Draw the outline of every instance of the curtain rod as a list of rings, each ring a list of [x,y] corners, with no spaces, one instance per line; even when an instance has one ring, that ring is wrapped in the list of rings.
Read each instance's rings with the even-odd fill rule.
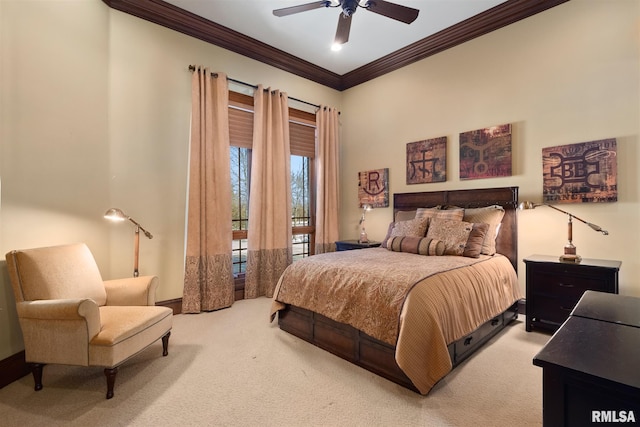
[[[257,90],[258,86],[238,80],[231,78],[227,76],[227,80],[231,82],[249,87],[250,87]],[[295,101],[311,106],[312,106],[319,109],[320,107],[319,105],[315,104],[302,100],[289,96],[288,97],[289,99]],[[192,65],[189,65],[189,69],[192,73],[196,70],[196,66]],[[212,72],[211,75],[215,77],[217,77],[217,73]]]

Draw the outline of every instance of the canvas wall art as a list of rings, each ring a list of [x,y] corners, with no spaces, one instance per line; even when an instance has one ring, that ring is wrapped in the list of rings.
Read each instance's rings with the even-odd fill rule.
[[[370,205],[372,208],[389,207],[389,199],[388,168],[380,169],[358,172],[358,193],[359,205],[361,208],[366,204]]]
[[[406,183],[411,184],[441,182],[446,182],[446,153],[447,137],[440,137],[406,144]]]
[[[543,168],[543,201],[549,203],[617,202],[617,142],[614,138],[553,147],[543,148],[542,152]]]
[[[460,133],[460,179],[475,179],[512,176],[512,139],[511,124],[504,124],[497,126]]]

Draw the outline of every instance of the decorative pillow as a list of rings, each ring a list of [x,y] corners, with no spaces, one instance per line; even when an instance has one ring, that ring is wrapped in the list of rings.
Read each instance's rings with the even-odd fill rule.
[[[444,210],[437,208],[439,209],[433,208],[427,209],[423,208],[419,208],[416,214],[416,218],[428,218],[429,222],[427,224],[427,232],[433,219],[439,219],[457,221],[462,221],[464,210],[462,209],[448,210]]]
[[[430,222],[426,237],[431,239],[440,240],[445,243],[444,255],[453,255],[462,256],[464,252],[470,234],[473,228],[473,224],[468,222],[436,218],[432,218]]]
[[[463,221],[474,223],[487,223],[489,226],[482,247],[481,253],[487,255],[494,255],[496,252],[496,240],[501,222],[505,214],[504,208],[498,205],[493,205],[488,207],[464,209],[464,214]]]
[[[383,247],[387,247],[387,244],[390,237],[403,236],[424,237],[428,222],[428,218],[414,218],[416,219],[405,221],[399,221],[391,224],[388,230],[388,233],[381,245]]]
[[[464,209],[459,209],[443,210],[438,207],[433,208],[418,208],[416,212],[416,218],[434,218],[454,220],[462,220],[464,213]]]
[[[414,211],[400,211],[396,212],[395,217],[395,221],[405,221],[415,219],[416,215],[416,210],[412,210]]]
[[[472,228],[463,252],[463,256],[477,258],[480,256],[482,249],[482,245],[485,239],[486,234],[489,228],[489,225],[485,223],[473,223]]]
[[[387,249],[391,251],[411,253],[415,254],[432,256],[440,256],[444,254],[445,248],[444,242],[424,237],[397,236],[391,238],[387,244]]]
[[[381,243],[381,247],[386,248],[387,248],[387,243],[390,237],[391,237],[391,233],[394,227],[395,223],[396,222],[391,222],[388,227],[387,233],[385,237]]]

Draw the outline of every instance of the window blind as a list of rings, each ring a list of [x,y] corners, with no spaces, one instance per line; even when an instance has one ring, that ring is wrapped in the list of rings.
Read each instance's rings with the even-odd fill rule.
[[[250,96],[231,91],[229,94],[229,121],[230,145],[243,148],[251,148],[253,135],[253,98]],[[291,154],[301,156],[315,158],[315,141],[316,137],[315,118],[314,114],[291,108],[289,108],[290,144]]]

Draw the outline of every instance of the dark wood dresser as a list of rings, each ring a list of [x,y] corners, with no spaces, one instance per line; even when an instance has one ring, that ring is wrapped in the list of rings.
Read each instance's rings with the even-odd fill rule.
[[[586,291],[567,320],[533,359],[533,364],[543,368],[543,426],[582,426],[608,424],[640,425],[640,298],[590,291]]]
[[[345,240],[343,241],[336,241],[336,251],[344,251],[348,250],[361,249],[375,247],[379,247],[382,242],[370,241],[367,243],[361,243],[357,240]]]
[[[534,328],[555,331],[567,318],[574,307],[585,291],[590,290],[618,294],[618,273],[621,265],[620,261],[589,259],[584,259],[579,263],[559,261],[559,257],[540,255],[532,255],[524,259],[526,266],[526,330],[530,331]]]

